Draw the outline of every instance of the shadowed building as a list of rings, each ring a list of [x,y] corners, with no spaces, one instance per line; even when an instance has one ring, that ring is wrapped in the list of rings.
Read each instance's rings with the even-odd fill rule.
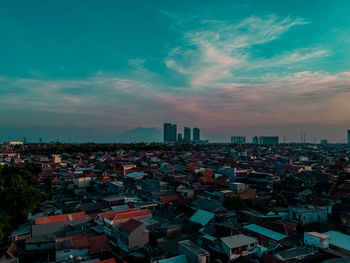
[[[163,129],[164,135],[164,142],[170,142],[172,137],[171,134],[172,136],[172,124],[170,123],[164,123],[164,131]]]
[[[231,143],[236,144],[245,144],[246,140],[247,139],[243,136],[231,136]]]
[[[184,141],[186,142],[190,142],[191,140],[191,129],[187,127],[184,127]]]
[[[193,141],[197,142],[200,141],[200,129],[198,128],[194,128],[193,131]]]
[[[279,137],[277,136],[260,136],[259,139],[259,144],[265,144],[269,145],[278,144],[279,142]]]
[[[172,142],[176,142],[177,138],[177,125],[175,124],[173,124],[171,128],[171,140]]]

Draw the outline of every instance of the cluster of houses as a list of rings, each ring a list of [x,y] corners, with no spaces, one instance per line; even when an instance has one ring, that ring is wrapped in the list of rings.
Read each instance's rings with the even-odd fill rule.
[[[50,197],[41,204],[40,210],[28,215],[28,221],[9,236],[9,247],[0,262],[83,262],[87,263],[138,262],[180,263],[233,262],[350,262],[350,145],[279,144],[274,146],[250,145],[209,144],[190,150],[121,150],[110,152],[35,155],[33,151],[41,145],[0,146],[0,165],[41,165],[42,171],[39,175],[38,188]]]

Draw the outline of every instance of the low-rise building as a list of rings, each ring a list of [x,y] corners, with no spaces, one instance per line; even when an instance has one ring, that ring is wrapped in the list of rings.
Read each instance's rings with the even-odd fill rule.
[[[238,235],[234,235],[226,237],[221,238],[222,244],[222,252],[228,256],[229,260],[233,260],[237,258],[242,255],[247,255],[255,252],[256,247],[257,248],[258,244],[258,240],[250,236],[249,236],[242,234],[236,234]]]

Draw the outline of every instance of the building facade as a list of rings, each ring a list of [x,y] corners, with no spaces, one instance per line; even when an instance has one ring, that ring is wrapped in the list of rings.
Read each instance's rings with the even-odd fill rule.
[[[277,136],[260,136],[259,139],[259,144],[264,144],[271,145],[278,144],[279,142],[279,137]]]
[[[200,141],[200,129],[198,128],[194,128],[193,131],[193,141],[197,142]]]
[[[164,142],[171,142],[172,134],[172,124],[170,123],[164,123],[163,136],[164,134],[163,139],[164,137]]]
[[[184,127],[184,141],[186,142],[190,142],[191,140],[191,129],[187,127]]]
[[[175,124],[173,124],[171,128],[171,140],[172,142],[176,142],[177,138],[177,125]]]
[[[242,144],[246,143],[246,138],[243,136],[231,136],[231,143],[234,144]]]

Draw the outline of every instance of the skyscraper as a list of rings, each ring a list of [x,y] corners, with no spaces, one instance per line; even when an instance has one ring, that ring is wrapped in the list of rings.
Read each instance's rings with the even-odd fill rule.
[[[231,136],[231,143],[236,144],[245,144],[246,140],[247,139],[243,136]]]
[[[257,135],[256,137],[255,135],[252,139],[252,143],[254,144],[258,144],[259,142]]]
[[[171,141],[176,142],[177,138],[177,125],[175,124],[173,124],[171,128]]]
[[[186,142],[190,142],[191,140],[191,129],[187,127],[184,127],[184,141]]]
[[[163,132],[164,138],[164,142],[170,142],[172,137],[171,134],[172,136],[172,124],[170,123],[164,123],[164,128]]]
[[[182,133],[178,133],[178,137],[177,141],[180,142],[182,141]]]
[[[259,139],[259,144],[265,144],[269,145],[278,144],[279,142],[279,137],[277,136],[260,136]]]
[[[200,129],[198,128],[194,128],[193,131],[193,141],[198,142],[200,141]]]
[[[350,128],[347,132],[347,143],[350,144]]]

